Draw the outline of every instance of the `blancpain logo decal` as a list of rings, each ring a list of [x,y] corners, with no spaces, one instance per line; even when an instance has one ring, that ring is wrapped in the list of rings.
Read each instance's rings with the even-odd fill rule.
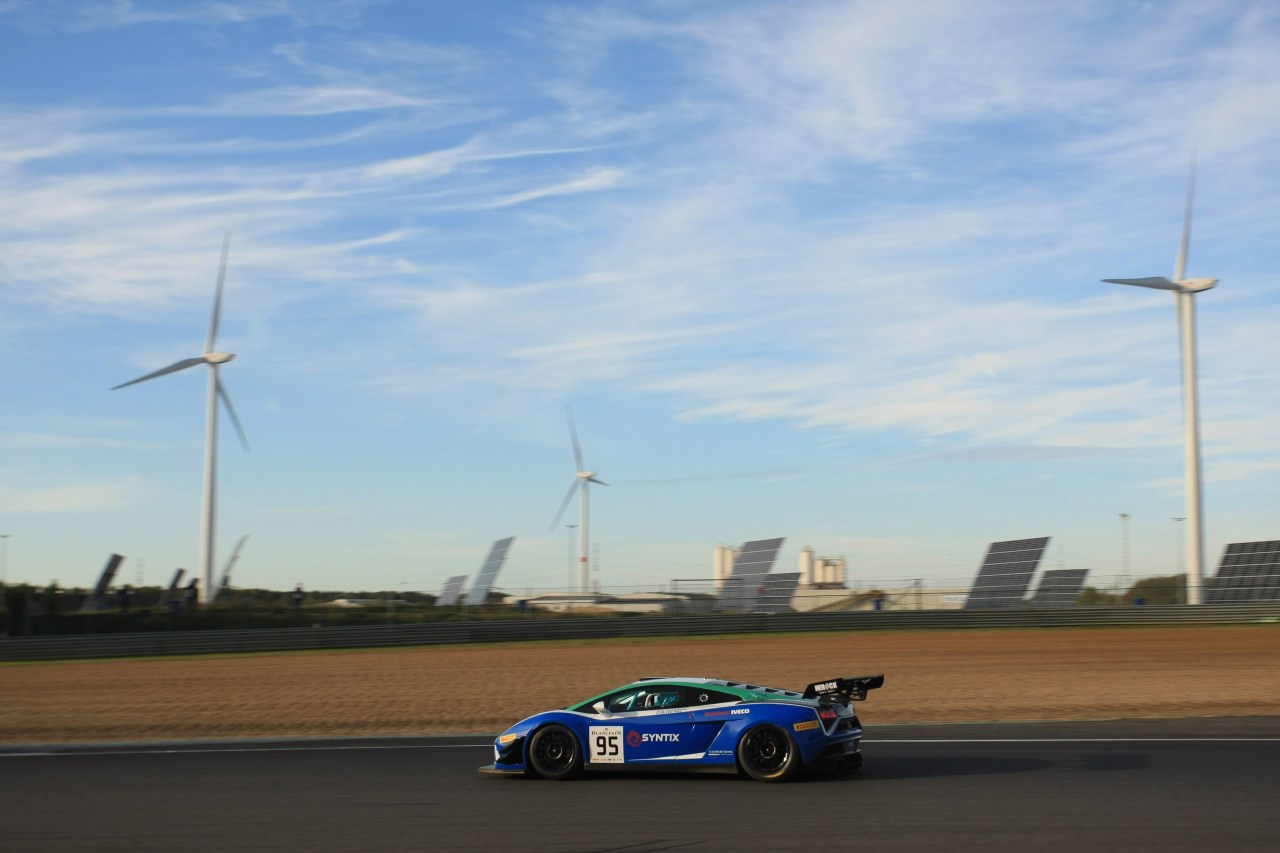
[[[654,734],[642,734],[642,742],[647,743],[651,742],[674,743],[679,743],[679,734],[673,733],[658,733]]]

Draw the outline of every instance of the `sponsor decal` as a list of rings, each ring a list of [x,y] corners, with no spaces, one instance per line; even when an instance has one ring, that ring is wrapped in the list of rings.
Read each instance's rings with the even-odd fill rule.
[[[635,747],[639,746],[643,743],[643,739],[641,733],[635,730],[633,730],[628,733],[626,738],[628,745]]]
[[[744,709],[734,709],[730,711],[730,714],[735,715],[746,715],[751,713],[750,709],[742,708]]]
[[[498,738],[498,743],[501,745],[506,745],[518,739],[519,735],[515,734],[504,734]]]
[[[649,743],[656,742],[665,743],[679,743],[679,734],[675,733],[647,733],[642,735],[642,743]],[[636,734],[634,731],[632,734]]]
[[[588,762],[594,764],[617,763],[623,763],[625,758],[621,726],[589,726],[588,731]]]
[[[818,683],[814,685],[814,690],[818,693],[833,692],[837,690],[838,684],[834,681],[830,681],[828,682]]]
[[[701,703],[705,703],[709,701],[710,696],[706,693],[700,693],[697,700]]]
[[[814,720],[794,724],[793,729],[796,731],[805,731],[819,728],[819,721]]]

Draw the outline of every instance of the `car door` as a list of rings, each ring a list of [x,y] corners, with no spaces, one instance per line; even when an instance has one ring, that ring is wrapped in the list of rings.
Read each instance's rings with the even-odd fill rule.
[[[689,742],[691,747],[702,752],[707,762],[715,763],[731,763],[735,760],[734,753],[735,742],[733,732],[749,720],[752,713],[752,707],[743,703],[739,696],[705,687],[689,691],[690,733]],[[726,727],[732,727],[724,738],[719,737]]]
[[[626,727],[625,737],[630,763],[657,763],[689,753],[691,733],[691,719],[687,704],[686,690],[680,686],[654,685],[638,698],[641,707]]]
[[[648,685],[617,693],[604,699],[604,711],[598,721],[588,725],[587,764],[644,764],[659,763],[698,751],[691,748],[692,722],[686,688],[666,685]]]

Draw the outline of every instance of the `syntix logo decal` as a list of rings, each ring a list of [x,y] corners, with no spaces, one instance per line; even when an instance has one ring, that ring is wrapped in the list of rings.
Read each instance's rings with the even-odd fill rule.
[[[679,734],[675,733],[646,733],[641,735],[638,741],[640,743],[679,743]],[[631,735],[627,738],[631,743]]]

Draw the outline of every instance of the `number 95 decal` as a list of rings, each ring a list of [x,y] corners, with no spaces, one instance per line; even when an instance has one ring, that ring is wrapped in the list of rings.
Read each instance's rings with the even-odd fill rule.
[[[622,726],[589,726],[588,762],[596,764],[609,763],[624,763],[624,743]]]

